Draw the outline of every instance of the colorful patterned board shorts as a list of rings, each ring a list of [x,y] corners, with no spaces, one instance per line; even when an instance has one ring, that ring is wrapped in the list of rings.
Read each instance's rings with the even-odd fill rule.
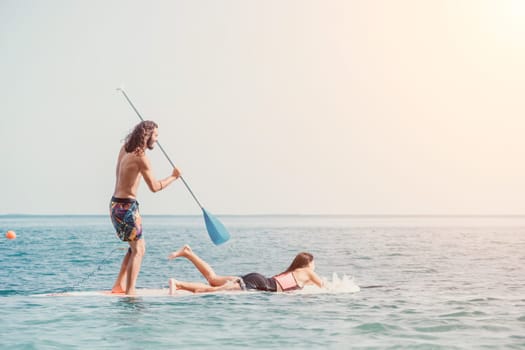
[[[139,211],[139,204],[135,199],[127,198],[120,198],[112,197],[110,204],[110,214],[113,225],[116,231],[116,235],[123,241],[136,241],[141,239],[142,235],[142,230],[141,217]]]

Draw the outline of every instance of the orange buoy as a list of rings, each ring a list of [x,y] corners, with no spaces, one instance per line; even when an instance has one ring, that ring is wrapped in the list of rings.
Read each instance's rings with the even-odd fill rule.
[[[6,232],[6,238],[12,240],[12,239],[16,239],[16,233],[14,231],[10,230]]]

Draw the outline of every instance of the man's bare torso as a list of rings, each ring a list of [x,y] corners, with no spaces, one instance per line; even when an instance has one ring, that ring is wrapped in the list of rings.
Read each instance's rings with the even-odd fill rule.
[[[116,173],[116,182],[114,194],[114,197],[121,198],[136,198],[136,194],[141,177],[141,167],[144,162],[145,154],[139,155],[135,153],[127,153],[122,146],[119,154]]]

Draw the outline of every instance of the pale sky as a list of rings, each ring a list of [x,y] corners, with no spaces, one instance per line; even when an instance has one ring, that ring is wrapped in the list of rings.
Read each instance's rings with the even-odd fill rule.
[[[0,1],[0,213],[61,214],[106,214],[114,185],[116,158],[124,137],[139,120],[115,88],[123,85],[143,116],[159,123],[159,139],[205,208],[217,215],[226,214],[525,214],[525,166],[522,158],[525,147],[525,0],[416,0],[308,1],[304,0],[154,1]],[[167,190],[154,194],[142,183],[138,196],[142,214],[200,214],[200,210],[181,183],[175,183]],[[156,177],[165,178],[171,170],[159,149],[149,152]]]

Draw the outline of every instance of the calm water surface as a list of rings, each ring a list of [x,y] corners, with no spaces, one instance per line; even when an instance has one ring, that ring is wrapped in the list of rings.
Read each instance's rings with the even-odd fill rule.
[[[265,293],[245,293],[125,298],[97,296],[45,297],[38,295],[55,292],[109,289],[118,271],[125,247],[114,235],[108,218],[103,216],[0,216],[0,231],[16,230],[17,240],[0,239],[0,349],[111,349],[122,347],[131,349],[222,348],[301,349],[525,349],[525,217],[383,217],[299,216],[220,217],[233,236],[229,243],[215,247],[208,238],[201,217],[145,216],[144,221],[147,250],[138,282],[138,288],[165,288],[171,275],[183,280],[203,281],[191,264],[185,260],[167,261],[168,253],[187,242],[221,274],[243,274],[255,271],[270,275],[285,269],[298,251],[309,251],[315,255],[318,273],[330,282],[333,274],[350,276],[361,289],[357,292],[336,289],[328,293],[279,294]],[[372,285],[381,285],[377,288],[362,288]]]

